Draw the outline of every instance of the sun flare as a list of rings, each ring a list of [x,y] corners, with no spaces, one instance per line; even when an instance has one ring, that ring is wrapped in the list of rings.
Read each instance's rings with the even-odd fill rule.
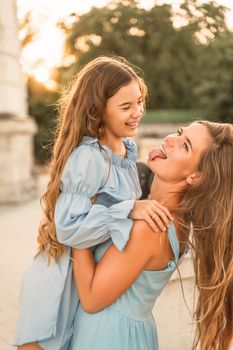
[[[57,22],[70,13],[75,12],[81,14],[88,11],[93,6],[101,7],[106,5],[107,0],[86,0],[85,2],[81,2],[78,0],[68,1],[62,0],[58,2],[57,0],[17,0],[18,6],[18,16],[20,20],[26,13],[31,12],[36,23],[38,32],[35,40],[22,50],[21,62],[23,67],[23,70],[26,74],[34,76],[37,81],[51,87],[55,83],[51,76],[53,68],[60,65],[64,59],[63,52],[64,39],[65,39],[64,33],[56,26]],[[232,0],[218,0],[217,3],[227,6],[230,10],[227,16],[227,22],[230,29],[233,30],[233,4]],[[154,5],[154,0],[140,0],[140,5],[145,8],[149,8]],[[181,0],[158,0],[158,4],[167,3],[173,4],[173,6],[178,5]]]
[[[47,83],[50,79],[50,70],[44,66],[43,66],[36,68],[33,73],[34,76],[37,81],[41,83]]]

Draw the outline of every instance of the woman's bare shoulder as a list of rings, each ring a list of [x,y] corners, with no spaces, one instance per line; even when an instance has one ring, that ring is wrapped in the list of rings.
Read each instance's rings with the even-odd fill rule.
[[[154,232],[148,224],[143,220],[136,220],[133,227],[132,234],[132,239],[136,239],[140,245],[141,243],[141,248],[148,249],[151,255],[151,259],[145,268],[159,269],[164,267],[171,258],[173,258],[173,255],[169,240],[168,235],[166,231],[162,231]]]
[[[168,236],[166,231],[162,231],[158,230],[157,232],[153,231],[151,227],[148,225],[146,221],[142,220],[136,220],[133,226],[132,233],[132,238],[134,237],[140,241],[144,242],[145,245],[149,245],[152,244],[152,249],[155,248],[164,247],[169,241]]]

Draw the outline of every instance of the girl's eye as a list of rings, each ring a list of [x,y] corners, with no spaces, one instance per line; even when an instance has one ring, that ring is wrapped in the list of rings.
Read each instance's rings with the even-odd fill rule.
[[[128,106],[126,107],[122,107],[122,110],[126,111],[127,109],[128,111],[130,107]]]
[[[189,149],[187,144],[185,142],[183,145],[186,151],[188,152]]]
[[[178,135],[180,136],[182,133],[180,129],[178,129],[177,132]]]

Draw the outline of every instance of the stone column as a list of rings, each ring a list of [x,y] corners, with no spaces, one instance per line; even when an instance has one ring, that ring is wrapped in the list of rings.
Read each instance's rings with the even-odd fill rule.
[[[18,28],[16,0],[0,0],[0,204],[15,203],[23,201],[32,198],[36,193],[36,180],[33,167],[34,166],[33,145],[33,137],[37,130],[36,125],[32,118],[27,116],[26,86],[25,85],[19,60],[20,56],[20,48],[18,36]]]

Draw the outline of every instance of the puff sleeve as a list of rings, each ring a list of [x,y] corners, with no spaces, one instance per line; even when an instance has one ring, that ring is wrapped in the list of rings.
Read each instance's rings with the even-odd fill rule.
[[[61,181],[61,192],[58,198],[55,209],[55,221],[57,237],[58,241],[68,246],[80,248],[87,248],[98,244],[106,240],[110,237],[119,250],[123,250],[129,238],[131,228],[133,223],[128,217],[129,212],[133,209],[135,203],[134,199],[129,199],[113,205],[108,208],[99,204],[92,204],[91,200],[106,183],[108,177],[109,163],[105,161],[104,157],[100,150],[92,144],[82,144],[74,150],[67,162],[64,169]]]

